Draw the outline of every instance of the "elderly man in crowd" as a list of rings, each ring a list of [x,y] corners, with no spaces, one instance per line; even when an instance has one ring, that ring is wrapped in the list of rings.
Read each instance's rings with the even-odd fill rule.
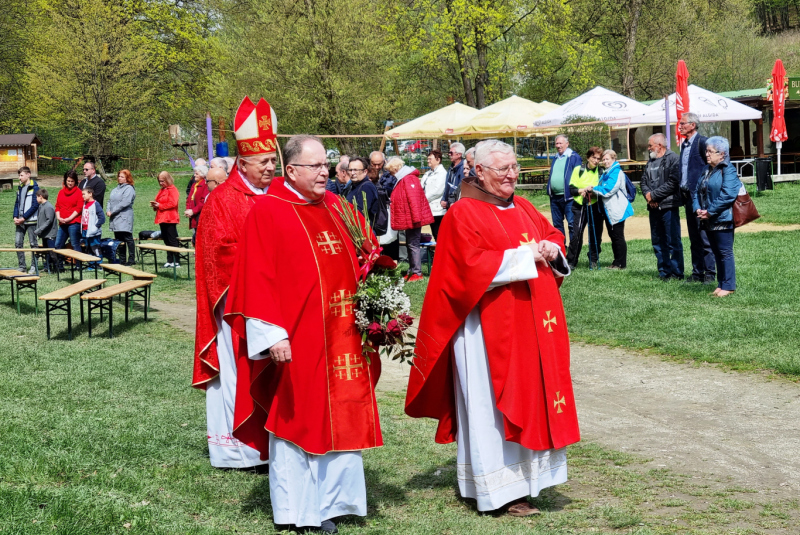
[[[451,160],[451,166],[447,173],[444,193],[440,202],[442,207],[447,209],[458,199],[457,195],[462,181],[464,177],[464,163],[463,159],[465,151],[465,146],[461,143],[457,142],[451,144],[449,150],[449,156]]]
[[[679,157],[672,151],[667,149],[665,135],[661,133],[651,135],[648,141],[649,159],[641,180],[641,190],[648,204],[652,246],[655,253],[660,280],[684,279],[684,262],[680,223],[679,209],[682,204],[680,185],[681,174]]]
[[[370,365],[362,352],[362,343],[352,308],[344,306],[341,296],[354,294],[358,287],[359,264],[353,242],[343,232],[345,227],[338,210],[340,199],[325,190],[328,172],[325,149],[320,140],[311,136],[294,136],[284,146],[286,180],[275,180],[267,196],[256,204],[245,222],[241,247],[237,255],[225,318],[246,344],[242,349],[254,364],[253,374],[239,377],[239,381],[252,380],[249,392],[264,413],[254,417],[268,441],[270,497],[275,524],[317,528],[324,533],[338,533],[334,518],[345,515],[367,515],[367,496],[361,450],[383,445],[374,388],[380,359],[373,358]],[[340,307],[333,306],[336,295],[340,300]]]
[[[209,169],[219,168],[223,170],[227,176],[229,171],[229,167],[228,163],[226,159],[222,157],[216,157],[211,160],[209,165]]]
[[[698,134],[699,117],[694,113],[684,113],[678,125],[680,132],[686,138],[681,145],[680,157],[681,173],[680,187],[682,194],[690,243],[692,267],[692,273],[686,282],[699,282],[709,284],[715,283],[716,275],[715,257],[705,230],[701,229],[692,205],[693,201],[692,197],[704,167],[707,163],[706,148],[707,137]]]
[[[474,159],[476,147],[472,147],[466,151],[465,155],[464,176],[477,176],[475,172]]]
[[[555,143],[557,155],[551,166],[547,187],[547,192],[550,198],[550,207],[553,224],[564,236],[565,240],[568,235],[571,240],[574,225],[572,205],[573,199],[570,190],[570,181],[575,167],[580,167],[582,163],[581,156],[569,148],[569,141],[566,135],[561,134],[556,136]],[[564,221],[566,217],[568,225],[568,234],[564,228]]]
[[[246,96],[239,107],[233,121],[239,157],[227,180],[210,195],[200,215],[196,238],[196,287],[197,309],[194,371],[192,386],[206,390],[207,430],[208,447],[212,466],[222,468],[247,468],[264,464],[258,451],[266,452],[268,444],[257,442],[263,435],[251,415],[258,413],[245,389],[237,393],[237,367],[239,376],[247,375],[249,362],[245,359],[244,366],[237,366],[237,353],[241,340],[223,319],[234,262],[245,220],[257,197],[266,194],[274,177],[277,161],[276,116],[264,98],[255,104]],[[234,428],[241,433],[239,440],[233,437]]]
[[[227,173],[223,169],[219,168],[211,168],[206,177],[206,181],[207,189],[209,194],[218,186],[222,184],[226,181],[227,177]],[[207,201],[208,196],[207,194],[206,199]]]
[[[511,516],[528,516],[539,512],[526,499],[567,480],[566,446],[579,440],[578,422],[570,372],[570,343],[558,286],[569,270],[564,254],[563,236],[525,198],[513,196],[520,169],[512,146],[493,139],[477,146],[475,164],[477,176],[464,179],[461,200],[447,212],[440,233],[436,264],[424,299],[406,401],[406,413],[413,417],[427,417],[439,420],[435,441],[442,444],[457,441],[458,486],[463,497],[476,499],[478,511],[506,510]]]
[[[349,158],[345,160],[340,160],[335,169],[336,173],[335,177],[327,181],[326,190],[338,195],[347,196],[352,186],[352,183],[348,172]]]
[[[88,161],[83,164],[83,171],[84,179],[80,182],[78,186],[81,191],[87,188],[92,189],[94,200],[104,207],[104,197],[106,189],[106,184],[102,177],[97,174],[96,171],[95,162]]]

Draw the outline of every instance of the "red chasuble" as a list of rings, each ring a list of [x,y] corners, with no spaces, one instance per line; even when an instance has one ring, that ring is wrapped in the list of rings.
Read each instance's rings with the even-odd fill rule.
[[[248,412],[237,394],[234,421],[234,436],[247,444],[265,444],[268,431],[312,454],[366,449],[383,445],[374,390],[378,359],[373,357],[371,367],[362,353],[361,337],[355,325],[353,308],[346,300],[357,290],[358,262],[355,250],[335,207],[339,198],[328,191],[322,201],[311,204],[300,199],[281,182],[272,182],[268,195],[257,201],[246,222],[227,301],[225,318],[240,337],[246,338],[246,319],[254,319],[281,327],[288,332],[293,361],[277,365],[269,358],[252,362],[249,378],[241,375],[246,347],[244,339],[240,348],[238,386],[249,380],[253,410]],[[259,447],[263,460],[269,451]],[[252,435],[255,428],[259,428],[260,437]]]
[[[559,291],[560,279],[556,279],[548,265],[537,264],[538,278],[515,282],[487,291],[502,262],[504,251],[532,241],[548,240],[563,246],[563,236],[526,199],[515,197],[515,208],[505,210],[473,198],[463,198],[448,211],[440,227],[435,264],[423,305],[406,400],[406,413],[413,417],[427,417],[439,419],[436,442],[447,443],[455,440],[457,430],[452,339],[471,311],[478,305],[496,404],[503,416],[506,440],[516,442],[531,450],[561,448],[580,439],[570,371],[570,352],[566,321]]]
[[[211,193],[200,216],[196,237],[196,297],[197,301],[195,354],[192,386],[202,389],[219,374],[219,362],[217,352],[217,327],[215,312],[217,304],[228,289],[241,232],[246,218],[257,196],[244,182],[244,178],[235,166],[228,179]]]

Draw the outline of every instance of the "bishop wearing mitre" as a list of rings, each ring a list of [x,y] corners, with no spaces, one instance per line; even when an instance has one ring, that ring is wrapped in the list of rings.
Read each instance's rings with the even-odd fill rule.
[[[245,222],[227,300],[225,318],[234,333],[244,341],[240,349],[253,365],[246,377],[240,364],[239,385],[249,380],[249,393],[256,408],[247,420],[258,426],[269,447],[261,452],[268,455],[270,495],[275,524],[315,528],[328,533],[337,533],[336,518],[345,515],[366,516],[366,491],[361,450],[383,445],[374,388],[379,362],[375,356],[370,363],[362,352],[362,339],[356,327],[351,299],[357,288],[360,260],[339,212],[339,197],[326,190],[328,171],[325,147],[313,136],[293,136],[284,146],[284,179],[274,179],[267,194],[256,202]],[[252,439],[235,428],[233,436],[247,442]],[[361,218],[362,232],[369,227]]]
[[[222,468],[249,468],[264,464],[258,449],[260,445],[252,441],[259,437],[258,432],[247,434],[247,418],[255,409],[249,394],[249,381],[245,381],[238,412],[235,411],[237,392],[237,357],[240,339],[223,320],[233,266],[245,220],[257,198],[266,194],[274,177],[277,161],[277,121],[274,111],[263,98],[256,105],[246,96],[237,110],[234,127],[239,156],[228,178],[209,195],[200,217],[196,237],[196,297],[197,301],[195,355],[192,386],[206,391],[207,437],[211,466]],[[233,430],[244,425],[242,431],[251,441],[243,441],[234,437]],[[244,374],[249,369],[245,360]],[[236,422],[236,414],[244,415]]]
[[[475,500],[479,511],[502,511],[516,517],[539,513],[528,500],[543,489],[567,481],[566,447],[580,439],[570,371],[569,337],[558,286],[570,271],[564,256],[564,237],[526,199],[513,196],[520,168],[513,147],[494,139],[478,144],[474,159],[477,176],[462,181],[461,199],[446,213],[440,228],[434,267],[423,305],[406,400],[407,415],[438,419],[437,443],[457,442],[457,474],[461,496]]]

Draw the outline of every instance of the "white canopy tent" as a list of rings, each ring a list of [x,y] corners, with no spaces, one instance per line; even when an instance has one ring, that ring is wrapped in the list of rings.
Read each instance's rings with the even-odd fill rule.
[[[517,136],[525,136],[533,128],[535,120],[560,107],[558,105],[545,101],[539,103],[517,96],[512,96],[482,109],[476,114],[462,123],[454,126],[455,133],[476,137],[498,136],[503,134]]]
[[[429,113],[385,132],[384,135],[386,139],[437,139],[455,133],[455,126],[467,123],[479,110],[460,103],[455,103]]]
[[[534,121],[534,126],[538,128],[554,127],[564,124],[567,119],[574,116],[590,117],[597,121],[601,121],[613,126],[624,127],[630,124],[641,124],[641,118],[652,111],[648,106],[605,88],[598,86],[593,89],[566,103],[559,108],[552,111]]]
[[[695,85],[688,85],[689,97],[689,108],[690,112],[697,114],[702,122],[744,121],[761,119],[762,115],[760,111],[702,88]],[[638,122],[631,123],[633,125],[662,125],[666,123],[665,101],[661,99],[648,106],[651,111]],[[669,97],[670,123],[673,124],[677,123],[675,102],[676,94],[672,93]]]

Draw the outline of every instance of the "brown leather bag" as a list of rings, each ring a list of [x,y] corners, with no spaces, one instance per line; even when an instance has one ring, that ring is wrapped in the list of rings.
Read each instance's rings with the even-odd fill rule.
[[[747,191],[742,187],[732,207],[733,220],[736,228],[740,227],[761,217]]]

